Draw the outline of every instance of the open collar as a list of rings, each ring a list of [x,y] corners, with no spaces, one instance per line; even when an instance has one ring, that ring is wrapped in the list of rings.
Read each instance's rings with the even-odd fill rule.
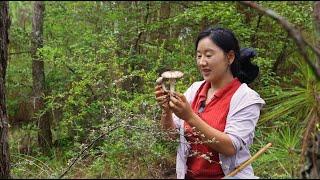
[[[224,86],[225,87],[220,88],[215,92],[214,97],[220,98],[225,94],[234,86],[238,84],[242,84],[241,83],[238,79],[237,77],[235,78],[229,83]],[[200,92],[199,93],[199,97],[202,101],[203,100],[207,98],[207,93],[208,91],[211,87],[211,83],[206,81],[205,82],[205,83],[202,88]]]

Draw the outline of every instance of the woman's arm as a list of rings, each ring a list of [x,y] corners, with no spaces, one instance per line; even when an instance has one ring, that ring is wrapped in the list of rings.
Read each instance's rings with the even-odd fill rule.
[[[206,137],[201,137],[201,139],[205,141],[214,139],[215,140],[211,143],[206,143],[209,147],[218,152],[227,156],[231,156],[235,154],[236,152],[230,137],[226,134],[217,130],[209,125],[204,121],[197,115],[194,112],[191,117],[186,120],[191,126],[197,128],[195,129],[199,131]]]
[[[231,139],[228,135],[223,132],[221,132],[212,127],[205,122],[198,116],[194,113],[190,105],[182,94],[176,93],[175,92],[175,96],[171,96],[169,104],[171,108],[172,111],[180,118],[184,120],[194,127],[199,131],[206,137],[202,138],[204,140],[210,140],[214,139],[219,142],[209,143],[207,143],[209,147],[210,147],[214,150],[222,154],[227,156],[231,156],[235,154],[236,152]]]
[[[169,105],[169,94],[164,92],[162,88],[163,87],[158,85],[155,87],[155,91],[156,99],[159,104],[162,108],[161,121],[160,119],[161,128],[169,132],[169,137],[172,139],[174,139],[178,137],[176,134],[174,134],[176,131],[176,127],[173,121],[172,111],[170,110]],[[173,133],[170,133],[171,132]]]
[[[175,129],[175,126],[173,122],[172,112],[170,110],[166,111],[163,110],[161,116],[161,127],[165,130]]]
[[[162,129],[166,130],[169,134],[169,137],[172,139],[170,140],[174,140],[179,137],[178,135],[179,133],[176,128],[176,126],[174,122],[173,123],[173,118],[171,110],[167,111],[163,111],[161,117],[161,125]]]

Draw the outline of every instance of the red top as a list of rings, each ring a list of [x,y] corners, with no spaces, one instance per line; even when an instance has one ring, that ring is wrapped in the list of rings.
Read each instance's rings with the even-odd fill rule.
[[[212,127],[222,132],[224,131],[226,123],[227,116],[231,99],[236,90],[240,87],[241,83],[238,78],[234,78],[232,82],[228,83],[226,86],[217,90],[213,97],[210,101],[204,108],[200,108],[202,103],[204,104],[207,97],[207,91],[211,88],[211,84],[205,81],[200,87],[196,94],[194,101],[192,103],[192,108],[195,113],[204,121]],[[191,126],[185,121],[185,132],[186,138],[191,144],[191,148],[190,155],[195,152],[199,152],[200,154],[192,157],[188,157],[187,162],[188,169],[187,173],[186,178],[198,178],[205,179],[212,178],[216,179],[224,177],[224,174],[220,164],[218,163],[220,162],[218,152],[214,151],[208,146],[204,144],[195,144],[196,140],[201,141],[200,135],[194,134],[192,132]],[[205,158],[201,157],[200,158],[201,154],[206,154],[210,159],[206,160]],[[209,160],[212,162],[210,164]]]

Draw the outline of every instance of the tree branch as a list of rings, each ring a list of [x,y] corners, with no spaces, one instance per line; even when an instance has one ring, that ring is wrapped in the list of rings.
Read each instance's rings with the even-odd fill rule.
[[[317,56],[319,60],[320,56],[320,50],[316,48],[306,41],[298,30],[289,22],[283,17],[279,15],[274,11],[269,9],[266,9],[257,4],[257,3],[249,1],[239,1],[239,3],[243,5],[254,9],[261,13],[266,15],[272,18],[278,22],[288,33],[294,41],[298,47],[300,53],[303,57],[305,61],[309,64],[312,70],[315,74],[317,79],[320,80],[320,68],[317,68],[317,67],[312,61],[308,55],[307,52],[306,48],[309,47]]]
[[[258,30],[260,26],[260,24],[263,14],[260,14],[258,17],[257,24],[255,29],[255,33],[253,35],[251,39],[251,44],[253,44],[253,47],[257,44],[256,39],[257,41],[257,36]]]
[[[31,51],[24,51],[20,52],[12,52],[8,54],[10,55],[23,54],[27,53],[31,53]]]
[[[63,178],[70,170],[74,165],[86,151],[90,150],[97,141],[107,136],[108,134],[117,129],[122,126],[120,125],[118,126],[116,126],[112,128],[108,131],[102,134],[91,142],[87,147],[81,150],[81,151],[73,161],[59,177],[59,179]]]
[[[281,51],[274,64],[272,70],[274,72],[277,74],[278,68],[279,65],[285,61],[285,57],[288,55],[287,50],[287,48],[289,44],[288,42],[284,42],[284,44]],[[288,34],[286,38],[290,37],[289,36],[289,34]]]

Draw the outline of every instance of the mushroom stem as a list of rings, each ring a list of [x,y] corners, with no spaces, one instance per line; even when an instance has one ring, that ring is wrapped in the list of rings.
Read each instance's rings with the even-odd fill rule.
[[[164,82],[163,81],[163,77],[159,77],[156,81],[157,84],[162,86],[162,88],[166,93],[168,91],[165,86]]]
[[[165,86],[165,84],[166,83],[162,82],[162,87],[165,92],[169,92],[168,91]]]
[[[169,79],[170,88],[170,92],[174,92],[175,90],[175,81],[176,83],[175,79]]]

